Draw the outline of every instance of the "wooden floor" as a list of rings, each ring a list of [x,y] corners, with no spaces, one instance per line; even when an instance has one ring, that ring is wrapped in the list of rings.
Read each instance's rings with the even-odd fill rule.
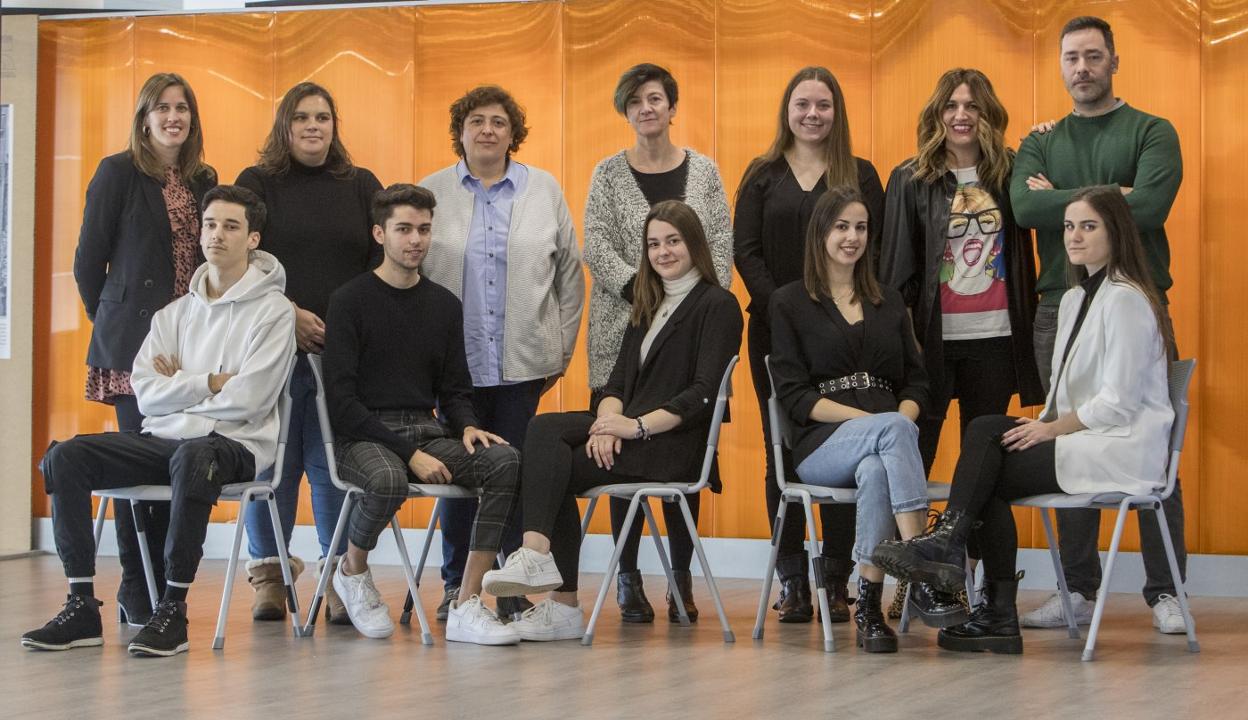
[[[40,556],[0,561],[0,674],[4,687],[0,717],[189,718],[443,718],[793,718],[804,717],[941,718],[965,716],[1055,718],[1248,717],[1243,678],[1248,662],[1248,599],[1195,598],[1193,603],[1203,652],[1189,655],[1182,636],[1161,636],[1152,629],[1148,609],[1137,595],[1115,595],[1110,601],[1095,663],[1078,660],[1082,641],[1068,639],[1064,631],[1025,631],[1026,653],[1019,657],[955,655],[936,649],[934,631],[919,627],[903,638],[899,655],[867,655],[854,649],[850,624],[836,627],[837,653],[824,654],[817,625],[778,625],[770,615],[765,642],[750,639],[759,584],[729,579],[720,583],[737,642],[724,644],[703,584],[694,588],[703,619],[688,630],[664,622],[624,626],[609,599],[592,649],[570,642],[489,648],[445,642],[437,627],[434,647],[421,646],[418,634],[403,625],[389,641],[365,640],[351,628],[320,625],[314,638],[293,639],[288,624],[251,622],[246,580],[236,583],[225,651],[210,649],[225,567],[224,562],[205,562],[191,594],[190,652],[172,659],[128,658],[124,646],[135,630],[105,621],[105,646],[59,653],[25,651],[17,641],[23,631],[42,625],[63,603],[65,583],[56,557]],[[405,589],[399,569],[381,566],[374,571],[395,618]],[[96,583],[101,595],[110,599],[118,581],[115,561],[103,560]],[[431,615],[441,591],[435,572],[429,572],[422,597]],[[584,579],[581,601],[590,606],[598,578]],[[648,578],[651,601],[662,599],[663,579]],[[1044,593],[1029,592],[1020,600],[1025,609],[1043,600]],[[312,593],[312,577],[306,575],[298,587],[305,601]],[[105,618],[115,618],[115,603],[106,600]]]

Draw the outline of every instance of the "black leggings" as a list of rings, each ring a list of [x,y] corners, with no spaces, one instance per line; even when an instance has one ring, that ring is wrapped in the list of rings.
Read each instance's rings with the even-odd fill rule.
[[[1062,492],[1055,475],[1055,441],[1044,442],[1021,451],[1007,451],[1001,444],[1001,435],[1016,425],[1016,418],[1003,415],[978,417],[970,423],[963,437],[962,450],[956,467],[948,506],[949,510],[960,510],[982,523],[975,532],[982,555],[986,579],[996,581],[1013,581],[1016,572],[1017,532],[1009,501],[1026,496]]]

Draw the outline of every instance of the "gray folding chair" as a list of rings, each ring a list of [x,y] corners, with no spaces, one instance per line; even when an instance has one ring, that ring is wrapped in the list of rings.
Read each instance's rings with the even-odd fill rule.
[[[219,501],[236,502],[240,505],[212,649],[224,649],[225,629],[244,526],[243,518],[251,502],[263,500],[268,506],[271,524],[277,544],[294,636],[300,636],[299,608],[294,582],[275,499],[275,491],[281,481],[281,472],[289,430],[291,406],[290,379],[293,374],[293,364],[278,403],[279,428],[278,443],[274,465],[260,476],[268,475],[269,479],[227,484],[221,488]],[[143,485],[131,487],[93,491],[93,495],[101,498],[94,528],[97,552],[110,499],[130,501],[149,597],[154,608],[158,600],[152,566],[145,531],[144,516],[137,504],[141,502],[172,502],[172,486]]]
[[[1188,389],[1196,364],[1195,358],[1169,363],[1168,388],[1174,416],[1169,442],[1169,458],[1165,474],[1165,480],[1160,492],[1143,495],[1127,495],[1123,493],[1047,494],[1016,499],[1011,505],[1040,508],[1070,637],[1077,639],[1080,635],[1074,616],[1051,517],[1054,509],[1085,508],[1117,511],[1116,521],[1103,576],[1102,589],[1098,596],[1082,657],[1083,662],[1093,660],[1096,641],[1127,515],[1132,510],[1153,509],[1156,513],[1166,554],[1185,624],[1189,652],[1195,653],[1200,651],[1183,581],[1180,574],[1162,503],[1172,494],[1175,489],[1189,410]]]
[[[586,533],[598,499],[605,496],[629,499],[630,503],[620,536],[617,540],[582,641],[585,646],[591,645],[596,624],[607,594],[617,571],[620,558],[639,506],[644,513],[678,611],[681,626],[690,624],[649,501],[652,497],[679,504],[711,596],[721,623],[724,641],[730,643],[736,640],[726,617],[722,602],[686,500],[686,495],[699,493],[709,485],[710,475],[717,451],[720,430],[728,400],[732,396],[731,377],[740,356],[733,356],[725,369],[717,394],[700,474],[697,482],[689,484],[650,482],[616,484],[597,486],[577,495],[590,501],[582,520],[582,536]]]
[[[830,617],[827,591],[822,573],[816,568],[817,558],[821,557],[821,545],[816,534],[813,510],[813,505],[836,504],[856,504],[856,488],[834,488],[786,481],[782,450],[793,446],[796,432],[792,422],[779,405],[771,374],[769,355],[764,358],[771,388],[768,404],[767,420],[770,424],[773,456],[777,484],[781,492],[781,500],[773,530],[770,553],[752,637],[757,640],[763,639],[766,614],[778,557],[780,536],[789,502],[801,502],[806,516],[809,569],[816,592],[820,610],[825,652],[835,652],[835,644]],[[948,499],[950,485],[943,483],[928,482],[928,501],[943,501]],[[903,625],[908,627],[908,612],[903,618]]]

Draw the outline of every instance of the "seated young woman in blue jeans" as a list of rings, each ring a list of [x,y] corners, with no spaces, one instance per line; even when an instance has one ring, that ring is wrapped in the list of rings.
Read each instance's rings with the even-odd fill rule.
[[[859,597],[855,613],[858,645],[868,652],[896,652],[897,641],[881,610],[883,572],[870,562],[873,548],[899,531],[903,539],[922,534],[928,505],[926,479],[917,441],[916,419],[928,397],[928,379],[901,294],[876,283],[868,250],[869,213],[858,190],[839,186],[828,191],[816,204],[806,235],[804,278],[775,291],[769,304],[772,339],[771,369],[779,404],[798,431],[792,457],[801,483],[858,489],[854,554],[859,573]]]

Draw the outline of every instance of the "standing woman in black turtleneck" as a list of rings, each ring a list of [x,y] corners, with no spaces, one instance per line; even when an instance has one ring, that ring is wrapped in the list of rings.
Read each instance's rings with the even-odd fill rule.
[[[235,183],[257,192],[267,205],[268,219],[261,246],[284,265],[287,277],[286,294],[295,306],[298,353],[291,390],[292,402],[288,442],[277,499],[283,533],[288,543],[295,521],[300,480],[305,471],[311,486],[314,521],[324,558],[327,553],[344,495],[330,481],[316,412],[314,383],[306,353],[322,353],[325,336],[324,317],[330,294],[346,281],[379,264],[381,247],[371,237],[370,201],[382,185],[371,171],[354,165],[341,139],[339,114],[328,90],[312,82],[295,85],[284,95],[257,164],[244,170]],[[276,545],[264,507],[251,506],[246,518],[250,557],[248,573],[256,594],[252,609],[254,619],[279,620],[285,616],[285,596]],[[329,618],[334,624],[351,624],[332,587],[326,590]],[[334,555],[345,553],[345,539]],[[292,557],[296,574],[303,566]]]

